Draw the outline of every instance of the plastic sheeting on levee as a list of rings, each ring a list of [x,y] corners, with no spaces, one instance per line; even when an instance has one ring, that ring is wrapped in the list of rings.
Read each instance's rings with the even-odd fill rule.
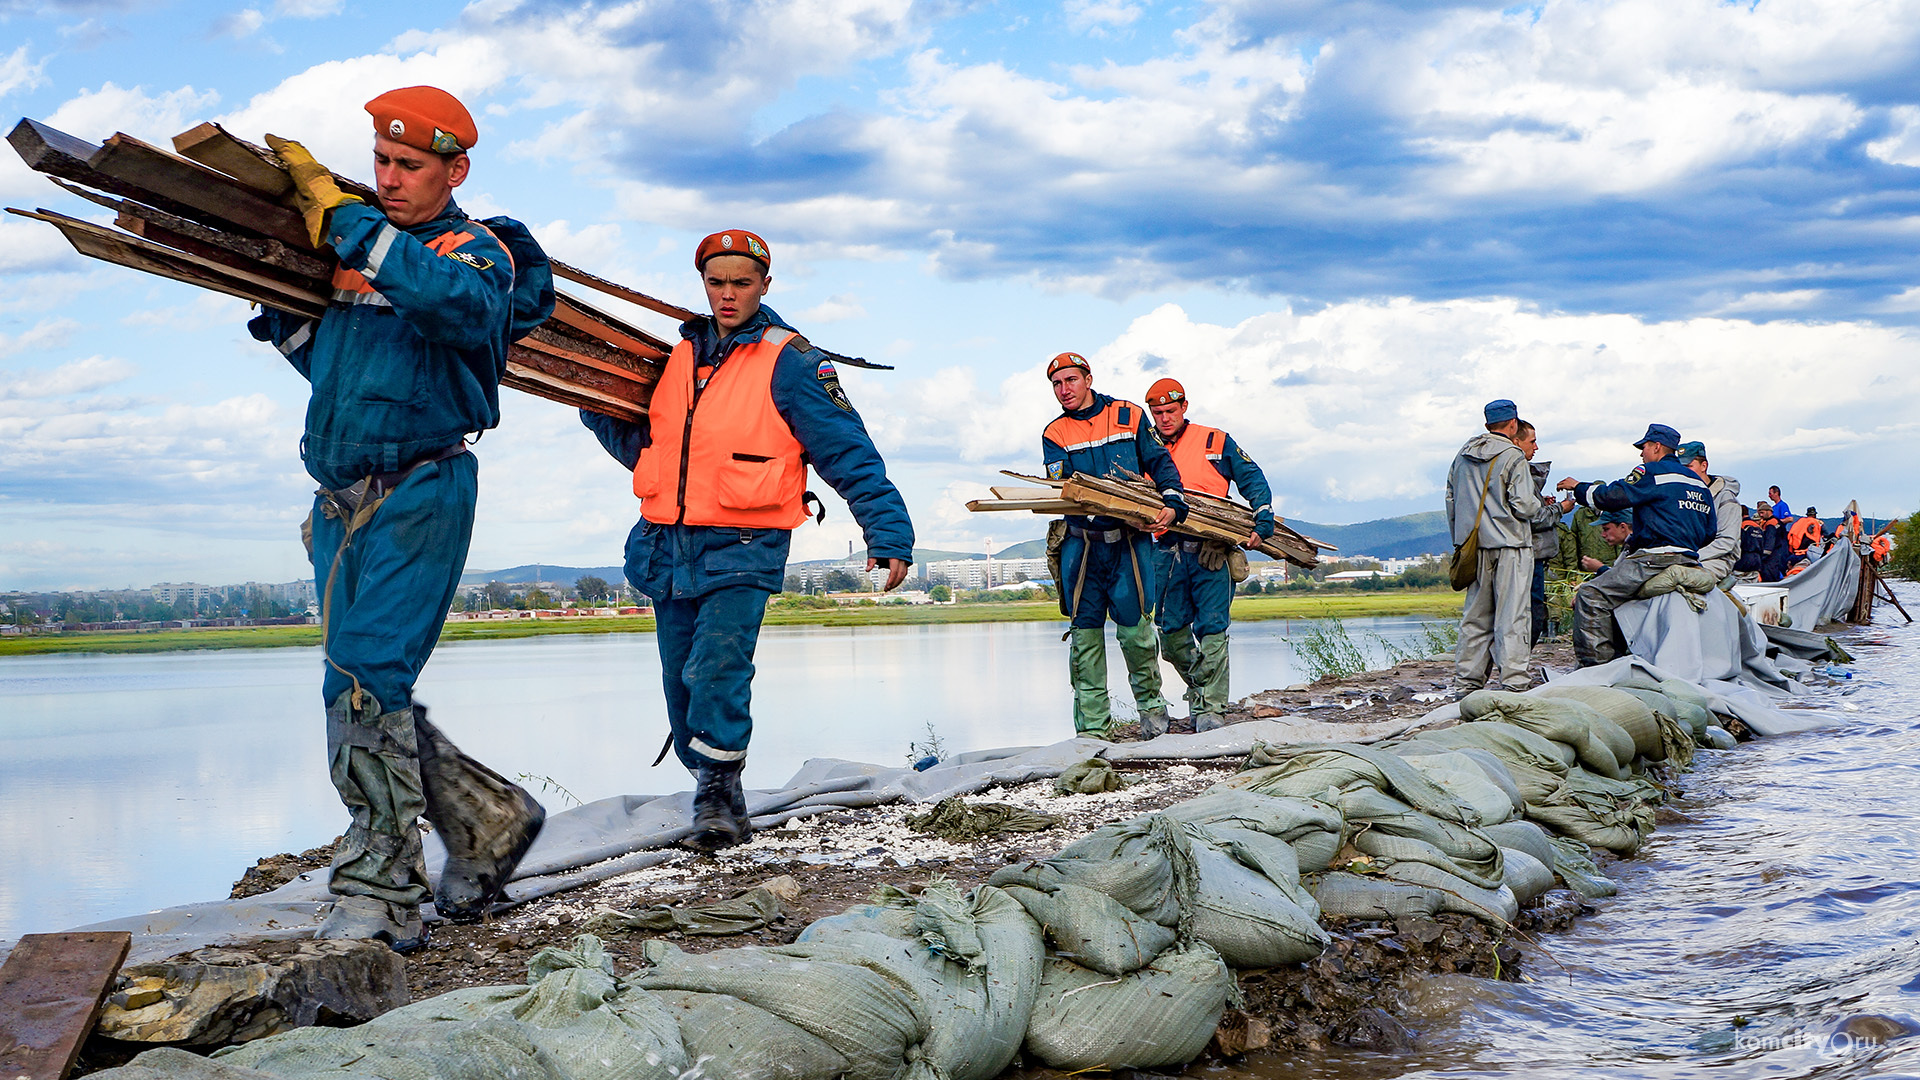
[[[1851,543],[1836,543],[1829,550],[1805,564],[1805,569],[1777,583],[1788,589],[1788,613],[1794,628],[1811,632],[1824,623],[1843,618],[1850,613],[1858,594],[1861,556]]]

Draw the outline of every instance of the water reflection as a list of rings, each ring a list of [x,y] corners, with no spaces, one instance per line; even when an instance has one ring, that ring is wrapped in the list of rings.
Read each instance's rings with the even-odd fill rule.
[[[260,855],[324,844],[344,826],[344,814],[326,777],[317,648],[119,656],[49,656],[0,659],[0,939],[224,895],[241,870]],[[1012,623],[864,628],[768,628],[761,637],[755,686],[757,727],[746,779],[752,786],[778,786],[808,758],[826,756],[894,764],[932,727],[950,751],[1053,742],[1072,731],[1060,624]],[[581,799],[685,790],[688,777],[671,762],[648,769],[667,730],[651,634],[537,637],[439,648],[417,688],[436,720],[463,747],[507,774],[546,778]],[[1288,640],[1300,624],[1276,621],[1236,625],[1232,632],[1234,691],[1243,694],[1300,678]],[[1401,641],[1417,636],[1418,619],[1353,620],[1354,633]],[[537,780],[528,782],[553,809],[570,803]],[[1111,686],[1126,686],[1117,646],[1110,646]]]

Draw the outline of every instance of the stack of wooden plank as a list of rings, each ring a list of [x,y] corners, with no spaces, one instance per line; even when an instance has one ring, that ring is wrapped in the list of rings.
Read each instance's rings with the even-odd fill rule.
[[[115,212],[117,230],[44,209],[8,212],[53,224],[85,255],[309,317],[318,317],[328,304],[336,261],[330,248],[314,248],[293,205],[291,181],[277,156],[212,124],[202,124],[175,137],[172,153],[122,133],[97,145],[23,118],[7,138],[26,163],[66,190]],[[551,318],[510,348],[505,384],[529,393],[627,420],[643,416],[671,344],[563,290]],[[695,313],[556,261],[551,264],[555,277],[684,322]],[[373,192],[362,183],[335,176],[343,190],[374,203]],[[853,366],[883,368],[858,359],[828,354]]]
[[[1144,526],[1151,523],[1165,506],[1155,488],[1143,479],[1077,475],[1063,481],[1008,472],[1008,476],[1024,481],[1030,486],[993,486],[993,498],[969,501],[968,509],[976,512],[1029,511],[1037,514],[1107,516]],[[1187,492],[1188,517],[1170,530],[1187,536],[1240,543],[1253,533],[1253,511],[1231,500],[1195,492]],[[1276,516],[1276,531],[1254,550],[1308,569],[1318,565],[1318,550],[1338,550],[1332,545],[1306,537],[1289,528]]]

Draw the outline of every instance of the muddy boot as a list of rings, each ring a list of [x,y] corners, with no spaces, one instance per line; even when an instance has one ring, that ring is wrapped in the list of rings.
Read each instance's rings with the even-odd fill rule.
[[[751,823],[745,811],[744,794],[740,779],[744,761],[704,763],[699,769],[693,804],[693,831],[683,843],[696,851],[711,852],[734,846],[745,841],[751,832]]]
[[[1140,713],[1139,721],[1139,737],[1143,740],[1152,739],[1167,733],[1170,725],[1170,719],[1166,709],[1162,708]]]
[[[1197,733],[1213,731],[1225,726],[1224,716],[1219,713],[1200,713],[1195,715],[1195,729]]]
[[[359,939],[381,941],[398,953],[409,953],[428,945],[429,936],[417,906],[398,905],[370,896],[338,896],[331,910],[313,937],[320,939]]]
[[[540,832],[545,811],[529,793],[462,752],[426,719],[426,707],[416,704],[413,710],[426,815],[444,843],[449,855],[434,889],[435,907],[442,918],[468,921],[484,915],[502,895],[511,875]]]

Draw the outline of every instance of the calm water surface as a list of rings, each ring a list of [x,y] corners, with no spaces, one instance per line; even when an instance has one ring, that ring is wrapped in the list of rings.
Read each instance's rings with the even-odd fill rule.
[[[224,895],[241,871],[261,855],[325,844],[347,823],[326,773],[317,648],[125,655],[0,658],[0,940]],[[746,778],[750,786],[779,787],[808,757],[839,757],[886,764],[905,763],[909,741],[926,741],[929,724],[949,752],[1054,742],[1072,733],[1061,624],[1013,623],[859,628],[767,628],[761,638],[755,687],[756,730]],[[547,778],[581,800],[686,790],[690,780],[672,760],[649,770],[667,729],[652,634],[556,636],[446,645],[437,650],[416,690],[437,723],[465,749],[505,774]],[[1286,640],[1303,629],[1297,621],[1238,624],[1232,631],[1234,693],[1243,694],[1298,681],[1297,661]],[[1415,637],[1420,619],[1350,620],[1355,639]],[[526,781],[552,810],[572,805],[567,796]],[[1125,687],[1118,649],[1110,643],[1111,686]]]

